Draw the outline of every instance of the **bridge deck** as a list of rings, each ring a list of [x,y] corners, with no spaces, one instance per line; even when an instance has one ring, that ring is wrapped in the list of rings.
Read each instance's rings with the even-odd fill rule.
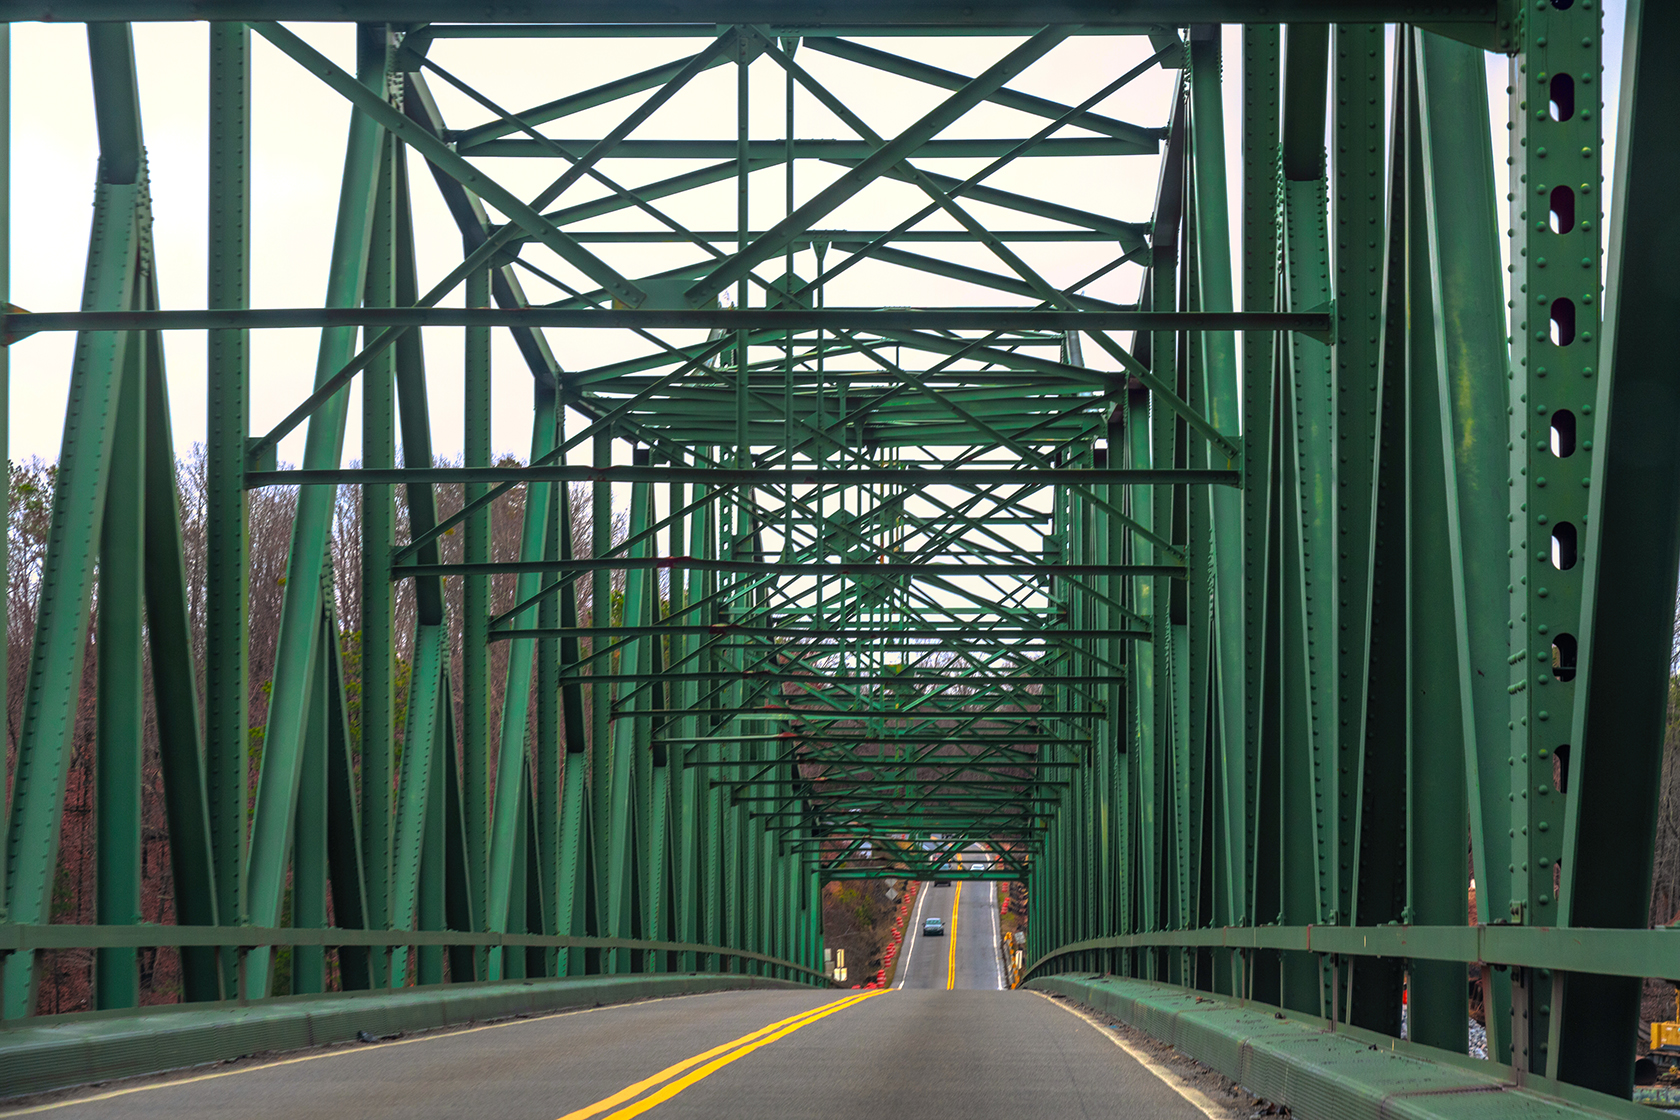
[[[732,992],[643,1002],[406,1038],[374,1046],[340,1047],[237,1070],[213,1072],[163,1083],[102,1088],[55,1104],[47,1114],[59,1118],[188,1120],[239,1117],[342,1118],[550,1120],[635,1115],[647,1104],[657,1120],[699,1118],[900,1116],[961,1118],[1125,1115],[1197,1120],[1201,1111],[1086,1023],[1034,992],[999,990],[987,884],[970,882],[963,890],[951,939],[909,939],[905,988],[886,991]],[[924,890],[918,908],[951,924],[955,887]],[[683,1063],[721,1047],[725,1050],[686,1067]],[[605,1103],[646,1080],[640,1091]]]

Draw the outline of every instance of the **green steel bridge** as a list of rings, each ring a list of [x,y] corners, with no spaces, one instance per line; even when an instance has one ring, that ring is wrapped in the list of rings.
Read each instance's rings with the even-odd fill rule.
[[[99,156],[81,307],[11,307],[0,267],[0,372],[45,333],[73,333],[73,367],[28,663],[14,672],[0,925],[0,1096],[343,1038],[367,1021],[402,1029],[689,991],[826,987],[821,890],[836,879],[1022,881],[1031,895],[1021,981],[1135,1024],[1299,1115],[1628,1115],[1644,978],[1680,979],[1680,940],[1649,912],[1680,546],[1680,366],[1672,349],[1680,260],[1680,4],[1628,0],[1621,58],[1605,56],[1600,0],[818,0],[540,0],[0,0],[0,20],[86,22]],[[291,235],[331,245],[318,306],[252,307],[254,56],[265,51],[351,107],[335,225]],[[208,21],[208,277],[202,308],[160,302],[133,21]],[[252,729],[248,494],[277,486],[297,496],[265,725]],[[165,351],[207,346],[207,549],[202,589],[187,576]],[[93,696],[96,922],[54,921],[62,824],[80,705]],[[283,421],[252,427],[253,350],[285,330],[320,341]],[[163,785],[173,912],[141,922],[141,788],[148,741]],[[536,57],[556,82],[582,53],[623,61],[617,76],[530,106],[485,92]],[[531,449],[518,464],[492,457],[492,371],[530,375]],[[92,951],[89,1014],[37,1014],[43,959]],[[179,1006],[140,1008],[139,953],[179,951]],[[359,493],[360,570],[334,571],[328,548],[345,488]],[[1467,972],[1479,964],[1489,1053],[1468,1056]],[[303,21],[353,24],[354,62],[322,53]],[[492,555],[493,504],[522,509],[516,560]],[[346,586],[362,601],[357,664],[346,664],[337,601]],[[440,403],[427,362],[463,369],[464,399]],[[438,409],[459,409],[461,458],[439,458]],[[1510,75],[1497,145],[1487,75],[1492,58]],[[1160,113],[1122,120],[1131,87],[1154,84]]]

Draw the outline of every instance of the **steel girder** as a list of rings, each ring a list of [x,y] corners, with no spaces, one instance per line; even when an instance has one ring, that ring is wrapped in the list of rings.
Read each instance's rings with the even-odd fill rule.
[[[1188,703],[1143,680],[1131,690],[1132,780],[1106,789],[1135,849],[1103,841],[1099,807],[1069,793],[1033,866],[1031,956],[1044,971],[1111,968],[1238,995],[1396,1035],[1405,988],[1411,1041],[1465,1050],[1465,954],[1367,952],[1382,928],[1487,926],[1646,927],[1654,797],[1669,665],[1671,470],[1652,428],[1668,415],[1666,390],[1630,419],[1625,402],[1652,390],[1622,340],[1643,335],[1669,284],[1639,267],[1667,242],[1640,234],[1640,214],[1666,231],[1656,198],[1637,201],[1662,159],[1639,133],[1673,99],[1673,81],[1640,64],[1675,29],[1640,4],[1630,10],[1607,288],[1600,281],[1599,13],[1588,7],[1542,3],[1522,11],[1511,63],[1509,185],[1496,185],[1481,53],[1420,28],[1398,29],[1385,142],[1381,27],[1244,29],[1245,307],[1332,308],[1335,339],[1249,334],[1243,344],[1244,487],[1230,519],[1198,521],[1196,503],[1157,508],[1216,554],[1215,581],[1241,582],[1229,605],[1216,586],[1155,625],[1175,651],[1143,668],[1187,675]],[[1546,959],[1534,940],[1485,975],[1491,1056],[1521,1077],[1628,1095],[1632,1061],[1620,1042],[1634,1026],[1640,968],[1589,953]],[[1190,37],[1188,187],[1162,178],[1153,275],[1158,292],[1187,267],[1222,292],[1226,213],[1217,42]],[[1175,357],[1199,367],[1209,395],[1222,357],[1204,336]],[[1088,886],[1117,850],[1127,854],[1116,905]],[[1638,509],[1660,548],[1610,551]],[[1198,678],[1197,621],[1207,619],[1217,636],[1213,679]],[[1510,274],[1502,278],[1496,193],[1510,199]],[[1194,217],[1166,255],[1160,231],[1180,210],[1170,188]],[[1662,479],[1653,491],[1617,477],[1635,461]],[[1611,654],[1602,631],[1612,601],[1619,644]],[[1134,464],[1164,444],[1133,437]],[[1626,933],[1661,955],[1660,933]],[[1301,942],[1287,930],[1347,931]],[[1246,697],[1216,686],[1246,681]]]
[[[392,0],[328,14],[361,18],[354,74],[272,21],[251,27],[354,106],[323,306],[250,311],[250,28],[213,24],[209,307],[157,308],[139,106],[126,24],[90,23],[102,154],[83,308],[3,316],[8,346],[47,330],[80,332],[9,817],[1,949],[6,1016],[32,1011],[37,952],[78,934],[45,935],[82,659],[97,600],[97,1001],[133,1006],[144,642],[158,716],[187,999],[269,992],[271,946],[291,946],[291,990],[623,971],[820,968],[822,880],[947,875],[1029,880],[1035,969],[1093,968],[1184,984],[1397,1035],[1404,991],[1412,1042],[1463,1052],[1465,962],[1498,959],[1486,993],[1493,1055],[1521,1075],[1625,1095],[1638,976],[1662,955],[1646,914],[1680,516],[1659,323],[1671,298],[1663,204],[1676,82],[1659,53],[1680,32],[1665,9],[1631,3],[1608,269],[1601,268],[1599,14],[1591,4],[1462,4],[1385,32],[1409,7],[1371,3],[1210,4],[1184,5],[919,6],[778,15],[698,1],[616,24],[439,24],[449,5]],[[162,332],[206,331],[210,356],[207,620],[202,711],[184,602]],[[462,40],[685,37],[688,54],[530,107],[502,107],[474,86]],[[247,803],[246,491],[280,484],[300,491],[257,794]],[[320,330],[314,387],[273,430],[249,433],[249,330]],[[998,172],[1041,160],[1148,159],[1154,211],[1115,215],[1103,200],[1006,189]],[[1064,103],[1015,89],[1019,74],[1084,36],[1148,36],[1138,61]],[[462,461],[436,467],[425,361],[430,326],[465,327]],[[491,461],[492,337],[507,329],[533,387],[531,450],[522,466]],[[1503,277],[1482,48],[1511,51],[1510,272]],[[411,199],[417,159],[436,184],[462,243],[460,263],[422,288]],[[647,136],[659,108],[700,96],[714,70],[734,77],[733,138]],[[839,75],[925,86],[933,105],[889,136],[871,129]],[[360,488],[362,569],[333,573],[326,550],[338,488]],[[187,5],[64,1],[30,17],[192,19]],[[1241,23],[1240,152],[1225,150],[1224,45],[1217,21]],[[1158,69],[1173,88],[1158,120],[1119,120],[1109,98]],[[972,77],[915,58],[914,36],[969,35],[983,60]],[[528,199],[499,182],[485,159],[550,160],[550,187]],[[360,585],[359,657],[343,659],[334,586]],[[931,295],[894,308],[845,302],[909,273]],[[517,553],[492,553],[494,503],[521,501]],[[578,329],[617,332],[613,356],[568,365]],[[941,134],[1000,109],[1020,134],[978,140]],[[361,462],[344,464],[349,386],[362,383]],[[867,230],[843,229],[838,211],[892,191]],[[781,135],[753,134],[755,98],[786,106]],[[1574,926],[1600,957],[1557,952],[1550,926]],[[816,106],[851,137],[809,136],[801,106]],[[479,115],[454,123],[431,92],[441,82]],[[568,118],[601,108],[623,114],[593,137]],[[412,589],[413,634],[396,635],[396,587]],[[274,448],[302,428],[304,461],[281,470]],[[302,1],[222,17],[309,18]],[[1053,268],[1035,247],[1058,243],[1081,267]],[[678,220],[716,187],[704,224]]]

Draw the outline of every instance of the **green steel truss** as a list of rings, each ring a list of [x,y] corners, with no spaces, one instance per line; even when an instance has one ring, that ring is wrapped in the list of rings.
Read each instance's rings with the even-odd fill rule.
[[[1410,2],[851,3],[837,26],[822,8],[706,0],[617,5],[612,26],[568,0],[532,12],[430,0],[228,1],[211,26],[209,285],[205,310],[158,308],[141,120],[127,23],[203,17],[187,0],[3,0],[0,16],[89,21],[101,154],[83,308],[3,315],[5,342],[75,330],[75,369],[9,812],[0,944],[6,1017],[30,1012],[40,949],[95,946],[98,1006],[135,1004],[134,946],[147,937],[182,946],[187,1000],[266,993],[274,945],[294,946],[293,989],[322,990],[330,944],[345,988],[608,971],[820,967],[823,880],[950,875],[1028,880],[1034,970],[1106,970],[1204,988],[1397,1035],[1450,1051],[1466,1049],[1465,963],[1490,960],[1489,1028],[1495,1055],[1525,1075],[1626,1095],[1640,975],[1680,976],[1680,948],[1645,930],[1680,533],[1680,385],[1663,338],[1680,294],[1673,267],[1680,11],[1630,0],[1619,119],[1602,120],[1601,14],[1593,0],[1468,0],[1418,14]],[[319,308],[249,310],[252,36],[260,37],[353,105],[326,295]],[[210,350],[208,650],[202,701],[189,638],[161,331],[202,332]],[[670,60],[533,107],[498,104],[452,64],[455,41],[547,40],[556,60],[598,38],[680,38]],[[75,935],[47,927],[73,716],[98,581],[98,926]],[[299,486],[273,692],[254,800],[247,802],[246,492]],[[143,643],[149,642],[180,933],[135,931]],[[319,331],[314,387],[272,431],[249,431],[250,329]],[[433,326],[465,327],[464,460],[435,467],[425,364]],[[507,330],[533,385],[527,465],[491,463],[491,335]],[[1112,157],[1155,201],[1128,214],[1099,192],[1077,206],[1040,197],[1018,171]],[[1065,104],[1011,84],[1092,38],[1145,44]],[[332,580],[359,580],[364,604],[359,741],[350,740]],[[412,190],[439,191],[464,248],[445,276],[420,276]],[[737,115],[718,140],[660,133],[659,111],[732,81]],[[890,136],[873,130],[847,82],[910,82],[929,107]],[[338,487],[362,488],[364,570],[334,575],[326,551]],[[359,20],[354,73],[325,58],[278,19]],[[1509,53],[1509,168],[1495,168],[1483,60]],[[1161,120],[1118,120],[1109,97],[1165,70],[1174,89]],[[920,61],[907,37],[965,36],[988,60],[965,74]],[[490,504],[523,490],[518,560],[491,560]],[[411,583],[419,618],[398,674],[392,589]],[[1132,303],[1087,294],[1118,269],[1143,278]],[[359,465],[346,466],[345,429],[358,382],[364,434]],[[534,196],[498,181],[535,159],[549,185]],[[979,137],[963,121],[1002,107],[1015,132]],[[1603,199],[1603,131],[1618,129],[1613,198]],[[460,484],[466,507],[442,518],[435,487]],[[303,431],[302,463],[277,463],[279,440]],[[516,580],[513,605],[491,610],[494,578]],[[397,537],[396,487],[405,487],[409,535]]]

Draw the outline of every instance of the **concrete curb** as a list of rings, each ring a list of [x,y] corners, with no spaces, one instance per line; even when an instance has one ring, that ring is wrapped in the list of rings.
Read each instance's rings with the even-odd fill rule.
[[[1289,1016],[1263,1004],[1242,1005],[1224,998],[1148,981],[1074,974],[1033,978],[1025,987],[1075,1000],[1143,1031],[1243,1085],[1254,1094],[1287,1107],[1298,1120],[1562,1120],[1592,1117],[1649,1118],[1649,1108],[1535,1076],[1518,1088],[1509,1067],[1437,1051],[1343,1025],[1332,1033],[1325,1023]]]
[[[255,1004],[176,1005],[55,1017],[51,1024],[27,1020],[0,1029],[0,1099],[222,1061],[260,1052],[294,1050],[353,1040],[361,1030],[376,1035],[438,1028],[525,1014],[539,1014],[654,998],[743,989],[810,989],[810,984],[738,974],[640,974],[474,984],[278,998]]]

